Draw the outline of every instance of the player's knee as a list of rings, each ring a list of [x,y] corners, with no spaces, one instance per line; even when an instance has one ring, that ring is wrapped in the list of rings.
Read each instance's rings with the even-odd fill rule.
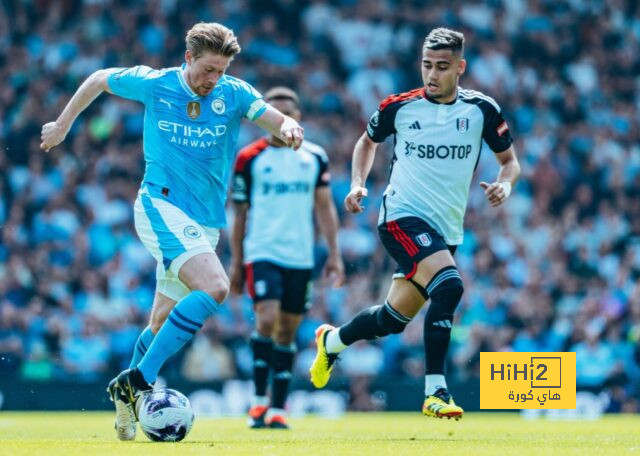
[[[431,282],[426,288],[432,300],[432,304],[440,302],[443,308],[452,313],[456,308],[464,292],[464,288],[462,280],[456,268],[454,267],[449,267],[441,270],[435,275]]]
[[[278,323],[276,333],[274,339],[277,344],[282,345],[289,345],[293,343],[295,338],[295,334],[297,329],[297,325],[285,319],[281,319]]]
[[[412,319],[401,314],[392,307],[388,301],[379,308],[376,315],[378,327],[386,333],[383,335],[394,334],[398,334],[404,331],[405,327]]]
[[[276,319],[276,315],[270,312],[265,312],[257,316],[256,320],[256,325],[258,332],[264,335],[269,335],[269,336],[273,335],[275,327]]]
[[[229,283],[223,280],[216,280],[199,290],[204,292],[212,298],[216,303],[221,304],[225,301],[229,294],[230,288]]]
[[[278,328],[275,335],[274,340],[277,344],[282,345],[289,345],[293,343],[295,338],[295,331],[288,328]]]

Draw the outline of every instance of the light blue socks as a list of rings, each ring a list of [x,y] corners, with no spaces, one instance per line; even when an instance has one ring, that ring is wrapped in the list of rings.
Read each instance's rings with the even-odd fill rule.
[[[217,311],[219,304],[204,291],[193,291],[179,301],[169,315],[166,321],[156,335],[142,359],[137,366],[142,373],[146,381],[150,384],[154,383],[160,369],[167,359],[182,348],[202,326],[207,319]]]

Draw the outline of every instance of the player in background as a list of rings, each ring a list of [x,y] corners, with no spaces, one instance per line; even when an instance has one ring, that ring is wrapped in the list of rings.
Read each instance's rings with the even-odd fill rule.
[[[327,242],[329,253],[323,272],[324,277],[333,277],[335,287],[344,283],[344,268],[337,245],[338,218],[329,187],[328,157],[322,148],[306,140],[297,152],[286,148],[286,144],[276,135],[258,140],[241,150],[236,161],[233,182],[233,196],[235,215],[232,231],[232,245],[231,292],[241,294],[246,277],[248,291],[253,299],[257,325],[251,339],[255,392],[249,412],[249,424],[251,428],[288,428],[286,413],[284,409],[296,350],[295,335],[303,316],[310,307],[311,276],[314,263],[314,212],[320,228]],[[284,114],[300,122],[299,98],[295,92],[285,87],[276,87],[265,93],[265,100]],[[271,400],[267,395],[267,382],[271,372]]]
[[[149,324],[137,341],[131,366],[109,384],[108,391],[116,407],[116,429],[119,440],[133,440],[136,433],[135,403],[142,393],[151,389],[164,362],[187,342],[224,301],[229,292],[229,280],[215,252],[220,229],[226,225],[224,208],[241,118],[247,118],[282,140],[285,145],[298,149],[303,141],[303,130],[296,121],[269,106],[251,85],[225,73],[240,47],[232,31],[219,23],[197,23],[186,34],[185,63],[178,67],[157,70],[144,66],[105,69],[94,72],[78,89],[56,121],[43,125],[41,148],[47,151],[63,141],[77,116],[103,91],[143,103],[145,107],[143,146],[146,170],[134,207],[135,226],[140,239],[157,261],[157,286]]]
[[[431,31],[424,41],[421,69],[424,87],[385,99],[371,118],[366,131],[356,143],[353,156],[351,189],[345,200],[346,209],[354,214],[362,211],[362,199],[367,196],[365,183],[373,162],[377,145],[394,134],[394,150],[388,186],[384,194],[378,222],[379,236],[386,250],[399,265],[384,304],[365,309],[340,328],[322,324],[316,331],[317,355],[310,369],[312,383],[319,388],[326,385],[339,352],[359,339],[374,339],[401,332],[426,302],[430,300],[424,323],[425,358],[426,362],[424,415],[436,417],[460,418],[464,411],[453,401],[444,377],[445,360],[449,344],[454,312],[463,293],[463,285],[453,257],[456,247],[463,241],[463,221],[472,175],[477,165],[483,139],[494,152],[500,167],[495,183],[480,183],[491,206],[497,207],[507,199],[520,172],[509,129],[496,102],[484,94],[458,87],[458,80],[465,70],[463,34],[439,27]]]

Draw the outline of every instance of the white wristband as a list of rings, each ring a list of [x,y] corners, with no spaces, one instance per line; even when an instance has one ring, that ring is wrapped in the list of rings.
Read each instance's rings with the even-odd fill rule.
[[[499,182],[499,184],[503,189],[505,193],[505,199],[509,197],[511,192],[512,187],[510,182],[505,182],[507,181],[503,182]]]

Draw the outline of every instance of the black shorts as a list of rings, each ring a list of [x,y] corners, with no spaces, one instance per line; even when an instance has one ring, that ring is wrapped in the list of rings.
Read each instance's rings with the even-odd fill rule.
[[[448,250],[453,255],[458,246],[452,245],[447,245],[441,235],[437,233],[435,229],[425,221],[417,217],[404,217],[393,221],[389,221],[378,226],[379,236],[385,249],[398,264],[394,277],[404,277],[409,280],[416,272],[418,263],[423,259],[441,250]]]
[[[266,300],[280,300],[280,310],[291,313],[300,314],[306,313],[312,305],[310,297],[312,269],[302,269],[286,268],[267,261],[256,261],[245,266],[247,285],[249,293],[255,303]]]

